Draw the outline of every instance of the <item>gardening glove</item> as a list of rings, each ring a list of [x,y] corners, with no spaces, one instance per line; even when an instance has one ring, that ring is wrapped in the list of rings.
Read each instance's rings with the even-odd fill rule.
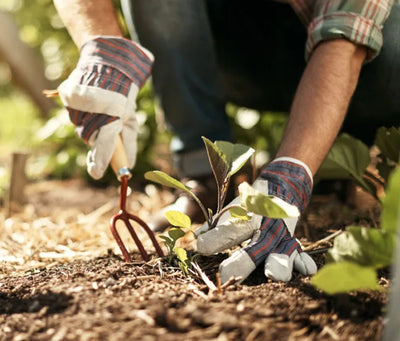
[[[233,276],[241,276],[242,280],[246,279],[257,266],[264,262],[265,266],[264,272],[267,277],[285,282],[291,280],[293,268],[304,275],[314,274],[317,270],[316,264],[311,257],[302,251],[300,244],[294,237],[294,233],[298,218],[273,219],[250,213],[251,218],[247,221],[239,219],[227,219],[229,214],[222,216],[220,224],[212,230],[205,232],[209,226],[204,225],[197,233],[197,246],[199,253],[207,255],[217,253],[243,242],[251,238],[251,242],[245,247],[235,252],[220,264],[220,269],[221,282],[226,282]],[[312,187],[312,178],[311,173],[306,165],[300,161],[292,158],[278,158],[265,167],[260,176],[251,187],[264,194],[274,196],[274,201],[287,212],[297,210],[299,214],[306,209],[311,195]],[[239,203],[241,198],[236,198],[231,204]]]
[[[68,110],[71,121],[77,126],[77,133],[91,148],[87,157],[87,168],[89,173],[93,178],[98,179],[102,177],[110,161],[116,146],[118,133],[121,135],[128,161],[128,167],[133,168],[136,159],[138,124],[135,116],[136,104],[136,99],[138,92],[150,74],[153,56],[150,52],[131,41],[123,38],[110,36],[101,36],[87,42],[81,48],[79,62],[69,77],[57,88],[61,99]]]

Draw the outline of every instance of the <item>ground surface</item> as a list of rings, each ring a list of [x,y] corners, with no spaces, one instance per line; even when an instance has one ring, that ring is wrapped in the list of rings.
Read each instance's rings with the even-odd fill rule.
[[[30,184],[27,190],[27,203],[8,215],[4,208],[0,214],[0,341],[13,340],[271,340],[379,340],[383,326],[386,293],[361,293],[329,297],[314,289],[308,279],[295,274],[293,280],[287,284],[266,281],[261,271],[256,271],[243,285],[229,286],[220,293],[210,291],[208,286],[194,273],[188,277],[183,276],[179,269],[168,264],[155,256],[145,264],[135,252],[133,263],[125,263],[109,232],[108,219],[117,211],[118,195],[116,188],[94,189],[79,181],[53,182]],[[372,226],[378,222],[379,211],[370,208],[362,210],[349,209],[330,196],[315,196],[306,216],[298,228],[298,236],[309,250],[331,246],[331,242],[315,243],[350,224]],[[152,185],[129,198],[129,211],[137,213],[145,220],[170,197],[169,193],[156,190]],[[214,283],[219,262],[228,255],[223,254],[210,257],[197,258],[199,265]],[[313,255],[319,267],[324,264],[324,252]],[[379,281],[387,288],[389,280],[383,275]],[[190,248],[193,243],[187,239],[184,246]]]

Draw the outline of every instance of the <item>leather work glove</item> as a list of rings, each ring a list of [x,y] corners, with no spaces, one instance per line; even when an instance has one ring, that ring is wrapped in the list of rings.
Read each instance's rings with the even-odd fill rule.
[[[304,275],[314,274],[317,270],[317,266],[311,257],[302,250],[299,242],[293,237],[298,218],[273,219],[255,214],[251,214],[251,219],[247,221],[236,219],[228,219],[229,213],[222,216],[219,225],[208,232],[206,224],[196,232],[198,253],[209,255],[220,252],[231,247],[239,244],[251,238],[251,242],[245,247],[235,252],[220,264],[220,274],[222,283],[226,282],[233,276],[241,276],[243,281],[255,270],[257,266],[264,262],[264,274],[271,279],[287,282],[291,279],[293,268]],[[307,166],[302,162],[292,158],[277,158],[265,167],[261,174],[251,187],[266,195],[273,195],[280,206],[285,209],[296,207],[301,213],[306,209],[312,192],[312,176]],[[240,198],[236,198],[232,203],[240,203]]]
[[[77,66],[70,75],[58,88],[61,100],[68,110],[71,121],[77,126],[76,132],[86,143],[92,147],[87,156],[87,168],[89,173],[93,178],[98,179],[102,177],[110,161],[116,146],[118,134],[121,134],[127,157],[129,169],[133,167],[136,159],[138,124],[135,116],[136,104],[136,99],[138,92],[150,74],[152,64],[154,59],[151,53],[137,44],[124,38],[109,36],[101,36],[89,41],[82,46]]]

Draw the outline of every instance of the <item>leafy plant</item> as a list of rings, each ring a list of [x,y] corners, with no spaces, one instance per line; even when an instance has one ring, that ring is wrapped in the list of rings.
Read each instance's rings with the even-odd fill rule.
[[[176,246],[177,241],[181,238],[185,236],[186,232],[183,230],[185,229],[188,231],[193,232],[191,229],[191,221],[190,217],[183,213],[178,211],[169,211],[165,213],[165,215],[169,222],[174,227],[169,230],[167,236],[163,235],[160,236],[167,248],[169,252],[167,258],[168,263],[172,263],[175,256],[178,261],[180,268],[185,275],[189,274],[188,273],[188,269],[191,265],[191,259],[188,258],[186,250],[183,248]]]
[[[326,179],[352,179],[362,188],[374,196],[380,202],[377,192],[377,184],[384,186],[387,184],[388,177],[398,164],[400,149],[400,129],[393,127],[390,128],[380,127],[377,132],[374,143],[380,152],[377,167],[379,174],[370,173],[367,168],[371,164],[370,150],[363,142],[345,133],[339,136],[324,161],[317,175],[317,178]]]
[[[364,181],[364,175],[367,167],[371,161],[369,153],[369,148],[361,141],[345,133],[338,137],[325,160],[319,172],[319,176],[325,178],[333,178],[337,179],[344,178],[352,178],[362,187],[370,191],[369,185]]]
[[[210,208],[206,208],[200,200],[191,190],[191,188],[182,183],[178,180],[161,171],[153,171],[145,173],[145,178],[151,181],[179,190],[183,191],[191,196],[199,206],[210,229],[214,228],[223,214],[228,211],[232,217],[248,220],[249,218],[248,212],[252,212],[258,214],[274,218],[297,217],[299,214],[298,210],[291,207],[286,209],[281,208],[282,203],[278,204],[273,196],[264,195],[253,188],[247,183],[243,183],[239,186],[240,200],[237,204],[233,204],[223,207],[230,181],[233,175],[238,172],[253,154],[254,150],[247,146],[240,144],[234,144],[224,141],[211,142],[208,138],[203,137],[211,167],[216,181],[217,189],[217,210],[214,214]],[[187,267],[190,263],[185,250],[177,247],[176,242],[185,235],[184,229],[192,232],[190,218],[181,212],[175,211],[169,211],[165,213],[166,217],[170,223],[174,227],[168,231],[168,236],[161,236],[165,243],[169,251],[169,262],[171,262],[174,256],[177,256],[182,270],[187,274]]]
[[[213,142],[203,137],[209,160],[216,182],[218,193],[218,201],[217,210],[214,214],[211,209],[205,207],[197,196],[191,190],[191,188],[182,183],[178,180],[161,171],[152,171],[145,173],[145,179],[176,189],[181,190],[191,195],[202,211],[205,219],[210,229],[215,227],[223,213],[230,211],[231,215],[247,219],[247,212],[249,211],[266,216],[279,217],[298,216],[298,212],[282,210],[273,197],[265,195],[253,189],[250,185],[244,183],[239,187],[240,199],[240,203],[223,207],[231,177],[240,170],[240,169],[253,154],[254,150],[250,147],[239,144],[235,144],[224,141],[219,141]]]
[[[366,289],[377,290],[381,289],[378,284],[376,271],[391,264],[395,243],[400,222],[400,167],[390,174],[386,196],[383,201],[383,208],[381,218],[381,228],[368,228],[357,226],[349,226],[346,231],[335,239],[333,248],[328,253],[327,259],[328,263],[310,280],[313,285],[329,294],[333,294],[357,290],[364,290]]]

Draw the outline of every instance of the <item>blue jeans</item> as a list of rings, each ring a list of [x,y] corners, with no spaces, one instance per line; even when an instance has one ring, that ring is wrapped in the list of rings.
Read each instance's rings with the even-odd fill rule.
[[[305,67],[304,54],[306,31],[289,5],[272,1],[260,0],[243,1],[239,0],[121,0],[127,23],[142,44],[154,53],[153,81],[155,91],[160,100],[168,124],[175,135],[170,147],[176,155],[183,175],[195,176],[210,173],[201,136],[205,136],[212,140],[233,140],[233,134],[224,110],[227,101],[254,109],[288,112],[298,84]],[[400,5],[394,5],[391,14],[384,27],[384,45],[380,54],[376,59],[362,68],[360,79],[342,129],[370,144],[378,126],[400,125]]]

